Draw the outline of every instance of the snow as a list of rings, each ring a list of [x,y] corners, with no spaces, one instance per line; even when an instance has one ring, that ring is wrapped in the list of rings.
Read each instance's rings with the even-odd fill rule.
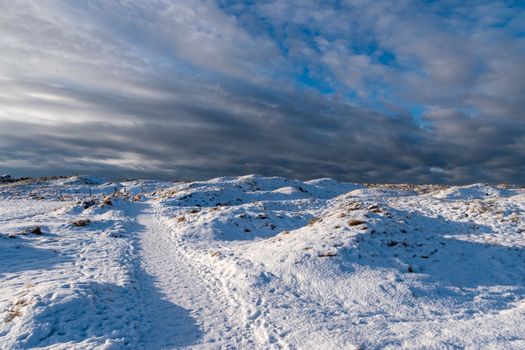
[[[465,186],[361,185],[322,179],[303,182],[284,178],[250,175],[193,182],[166,182],[135,180],[113,183],[97,177],[85,176],[15,181],[0,186],[0,349],[205,349],[228,348],[309,349],[398,349],[466,348],[525,349],[525,190],[517,187],[480,184]],[[84,226],[75,226],[73,222],[88,218]]]

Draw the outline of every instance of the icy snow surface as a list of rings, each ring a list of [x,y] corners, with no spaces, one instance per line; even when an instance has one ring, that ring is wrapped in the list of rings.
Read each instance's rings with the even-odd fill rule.
[[[459,187],[357,185],[325,179],[304,182],[282,178],[253,176],[226,177],[200,182],[133,181],[110,183],[100,178],[86,176],[22,181],[0,185],[0,349],[238,349],[525,349],[525,189],[481,184]]]

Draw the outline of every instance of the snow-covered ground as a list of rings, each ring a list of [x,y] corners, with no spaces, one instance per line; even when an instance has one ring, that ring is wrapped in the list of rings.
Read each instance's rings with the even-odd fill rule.
[[[236,348],[249,349],[525,349],[525,189],[477,184],[463,187],[423,186],[358,185],[326,179],[303,182],[281,178],[253,176],[219,178],[203,182],[127,181],[113,184],[92,176],[20,181],[0,185],[0,349],[163,349],[182,348],[201,349]]]

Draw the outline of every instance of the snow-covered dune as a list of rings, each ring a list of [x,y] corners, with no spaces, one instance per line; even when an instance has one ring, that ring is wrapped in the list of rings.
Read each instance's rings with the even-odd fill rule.
[[[460,187],[367,186],[324,179],[305,181],[252,175],[191,182],[128,181],[114,184],[93,176],[15,182],[0,186],[0,349],[56,348],[147,349],[196,348],[340,349],[525,348],[525,190],[478,184]]]

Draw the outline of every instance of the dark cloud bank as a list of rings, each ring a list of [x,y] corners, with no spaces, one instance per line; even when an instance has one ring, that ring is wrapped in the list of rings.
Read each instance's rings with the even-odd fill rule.
[[[477,181],[525,183],[525,8],[516,1],[403,1],[393,6],[391,1],[270,1],[250,3],[231,1],[4,1],[0,2],[0,171],[33,176],[52,174],[93,173],[116,177],[205,178],[224,175],[255,173],[303,178],[330,177],[347,181],[468,183]]]

